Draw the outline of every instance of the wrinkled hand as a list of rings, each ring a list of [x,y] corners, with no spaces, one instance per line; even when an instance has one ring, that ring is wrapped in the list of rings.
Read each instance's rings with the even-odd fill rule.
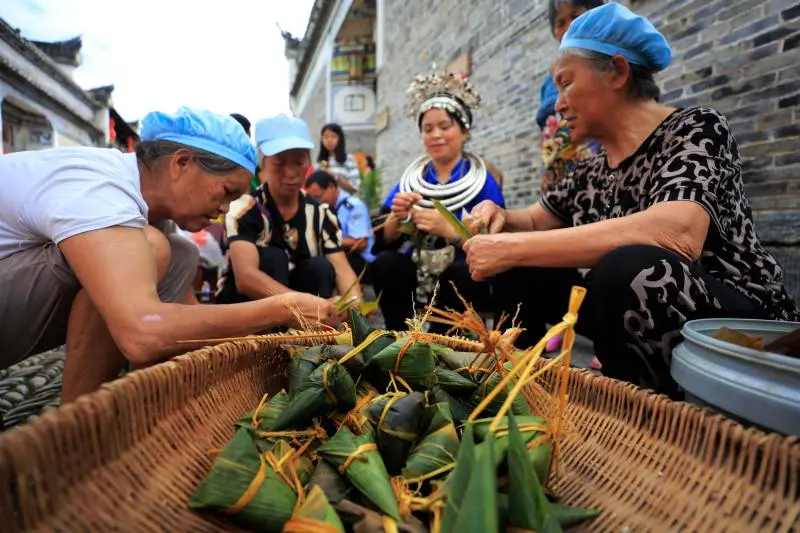
[[[307,323],[314,324],[320,323],[330,325],[336,325],[340,317],[339,313],[333,302],[310,294],[299,292],[289,292],[277,296],[287,308],[289,320],[288,326],[297,327],[304,327],[303,320]]]
[[[435,209],[417,209],[412,211],[411,216],[414,223],[417,229],[434,236],[440,237],[445,239],[449,239],[456,236],[455,231],[440,212]]]
[[[491,200],[484,200],[474,207],[470,213],[471,217],[480,220],[487,227],[490,234],[500,233],[502,231],[506,221],[506,211]]]
[[[473,280],[478,281],[484,281],[513,267],[509,259],[508,247],[513,235],[509,234],[499,234],[497,235],[477,235],[465,242],[462,249],[466,252],[468,269]]]
[[[399,193],[394,196],[391,207],[391,211],[398,220],[403,220],[408,216],[414,205],[422,199],[421,194],[408,192],[406,193]]]

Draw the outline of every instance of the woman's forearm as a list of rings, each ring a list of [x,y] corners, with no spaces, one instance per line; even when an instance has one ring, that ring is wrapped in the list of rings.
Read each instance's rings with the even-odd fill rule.
[[[393,243],[400,237],[399,226],[399,222],[396,217],[390,214],[387,219],[382,229],[382,235],[383,241],[387,244]]]
[[[508,232],[524,232],[535,231],[536,229],[533,219],[530,212],[529,208],[522,208],[524,209],[507,210],[505,214],[506,218],[505,223],[503,227],[503,231]]]
[[[691,260],[697,259],[702,251],[710,220],[703,208],[688,202],[670,202],[670,206],[662,205],[647,211],[623,217],[570,228],[521,233],[508,237],[513,240],[508,245],[509,261],[515,266],[557,267],[568,268],[592,268],[608,253],[622,246],[641,244],[661,247]]]

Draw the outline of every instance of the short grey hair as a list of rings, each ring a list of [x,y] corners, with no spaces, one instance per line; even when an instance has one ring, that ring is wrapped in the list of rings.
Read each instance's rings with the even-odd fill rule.
[[[210,152],[202,150],[171,141],[161,140],[154,140],[152,141],[142,141],[137,144],[136,149],[136,155],[138,160],[142,162],[147,168],[151,168],[161,158],[170,156],[180,149],[184,149],[190,151],[197,165],[205,172],[212,174],[226,174],[245,168],[240,165],[228,159]]]
[[[654,78],[655,71],[646,68],[637,64],[629,63],[631,69],[631,73],[628,88],[628,95],[635,100],[660,100],[661,92]],[[558,61],[568,56],[573,56],[578,57],[587,63],[591,68],[600,73],[605,73],[613,71],[615,67],[612,56],[593,51],[577,48],[569,48],[560,52]]]

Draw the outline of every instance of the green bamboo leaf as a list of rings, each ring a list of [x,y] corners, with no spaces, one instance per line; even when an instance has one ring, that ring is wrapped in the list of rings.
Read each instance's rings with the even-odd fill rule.
[[[592,508],[584,508],[572,507],[558,503],[551,503],[551,510],[559,524],[563,527],[567,527],[578,524],[587,520],[593,519],[599,515],[599,510]]]
[[[525,442],[513,414],[509,412],[509,446],[508,450],[509,498],[508,523],[510,527],[542,533],[561,533],[562,530],[550,508],[550,504],[529,459]]]
[[[442,204],[438,200],[434,199],[432,201],[435,208],[453,228],[458,236],[464,241],[470,239],[473,235],[469,229],[451,212]]]
[[[554,444],[552,440],[528,450],[529,461],[530,460],[537,475],[542,484],[546,486],[549,482],[551,462],[552,453]]]
[[[474,391],[478,386],[478,384],[472,380],[452,370],[439,367],[436,368],[437,383],[445,392],[454,393],[468,393]]]
[[[447,532],[456,531],[454,527],[461,510],[463,501],[473,470],[476,458],[475,445],[472,426],[468,424],[464,430],[458,452],[456,467],[448,477],[445,483],[446,499],[445,507],[442,518],[441,531]]]
[[[350,296],[355,287],[359,285],[366,271],[366,265],[354,281],[348,288],[345,292],[337,301],[335,305],[340,312],[352,306],[353,302],[358,302],[358,298],[351,300]]]
[[[277,419],[290,402],[289,396],[285,390],[281,390],[280,392],[268,400],[266,407],[259,412],[256,418],[256,426],[253,425],[253,415],[256,411],[250,411],[240,418],[234,425],[238,428],[247,428],[258,431],[271,431],[274,424]]]
[[[461,511],[457,519],[453,530],[462,533],[486,533],[499,532],[499,518],[497,506],[497,475],[493,450],[494,440],[493,434],[489,434],[485,441],[476,448],[476,463],[462,502]]]
[[[359,491],[384,513],[397,521],[401,520],[397,501],[383,460],[370,432],[356,437],[347,427],[343,427],[336,434],[317,450],[317,453],[338,470],[344,469],[344,475]]]
[[[459,446],[458,434],[449,407],[447,403],[437,403],[426,407],[426,416],[429,420],[427,426],[425,435],[413,448],[406,461],[405,467],[402,472],[404,478],[415,478],[427,475],[455,464]]]
[[[594,518],[599,515],[599,510],[592,508],[585,508],[571,507],[563,504],[550,502],[551,511],[562,528],[566,528]],[[498,496],[498,512],[502,518],[501,521],[501,527],[507,527],[509,502],[509,498],[507,494],[500,493]]]

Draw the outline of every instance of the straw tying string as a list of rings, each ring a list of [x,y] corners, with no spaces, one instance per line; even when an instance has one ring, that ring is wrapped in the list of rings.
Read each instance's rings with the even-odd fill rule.
[[[259,468],[255,476],[242,496],[231,506],[223,510],[224,513],[231,514],[237,514],[247,507],[258,492],[266,478],[267,474],[267,463],[263,455],[259,455]]]
[[[490,374],[495,371],[489,368],[481,367],[461,367],[454,370],[454,372],[467,372],[471,374],[482,372],[488,374]]]
[[[436,503],[430,506],[430,510],[433,516],[431,527],[431,533],[440,533],[442,525],[442,513],[444,506],[443,502],[437,501]]]
[[[359,434],[363,432],[363,425],[358,416],[361,410],[377,395],[376,391],[369,390],[364,396],[362,396],[353,409],[347,413],[337,428],[337,432],[339,430],[350,421],[356,426]]]
[[[413,390],[409,384],[400,376],[390,372],[389,375],[390,382],[388,389],[393,389],[394,392],[401,392],[397,385],[398,381],[410,394]]]
[[[258,418],[263,411],[267,406],[269,394],[264,394],[258,405],[254,411],[252,417],[251,421],[253,426],[258,426]]]
[[[424,475],[414,478],[409,478],[405,481],[410,484],[413,483],[421,483],[429,479],[433,479],[452,470],[456,467],[456,462],[454,457],[454,461]]]
[[[398,529],[396,521],[389,516],[383,515],[382,520],[385,533],[398,533]]]
[[[347,470],[354,460],[361,460],[365,461],[367,458],[361,456],[364,454],[371,451],[377,451],[377,445],[374,443],[368,443],[362,445],[358,447],[351,453],[347,456],[345,462],[339,467],[339,471],[342,475]]]
[[[403,358],[406,354],[411,345],[417,342],[417,335],[413,332],[407,337],[406,341],[400,349],[398,353],[397,357],[393,371],[394,374],[399,374],[399,370],[400,364]]]
[[[397,401],[402,398],[407,394],[398,392],[399,393],[393,393],[387,402],[382,411],[378,421],[377,431],[379,435],[382,432],[387,433],[383,429],[383,425],[386,417],[392,405]]]
[[[322,374],[322,384],[331,401],[333,406],[337,406],[337,399],[333,392],[329,387],[328,382],[328,378],[330,367],[334,363],[330,362],[325,364]]]
[[[351,359],[360,353],[376,340],[378,338],[386,334],[386,331],[374,330],[368,334],[366,338],[359,345],[339,359],[339,364],[344,364]]]
[[[339,533],[339,530],[335,527],[317,520],[300,516],[293,516],[283,527],[282,533]]]
[[[294,512],[300,507],[305,498],[305,491],[297,473],[296,465],[296,461],[299,456],[293,448],[279,460],[273,451],[267,452],[265,455],[266,460],[269,465],[282,480],[299,495],[295,504]]]
[[[263,438],[291,438],[312,437],[317,434],[317,430],[304,430],[300,431],[289,431],[269,432],[257,431],[256,435]]]

